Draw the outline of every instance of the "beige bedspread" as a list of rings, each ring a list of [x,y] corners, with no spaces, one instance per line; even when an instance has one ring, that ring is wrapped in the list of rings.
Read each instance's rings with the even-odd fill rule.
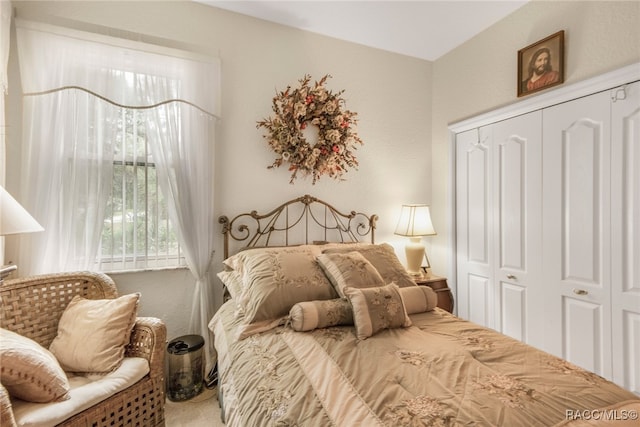
[[[309,332],[295,332],[285,326],[235,342],[233,338],[236,324],[231,300],[221,308],[210,323],[219,355],[219,367],[227,426],[535,426],[551,426],[611,405],[634,409],[640,402],[634,394],[567,362],[490,330],[460,319],[440,309],[412,316],[413,327],[383,331],[365,340],[357,340],[353,326],[325,328]]]

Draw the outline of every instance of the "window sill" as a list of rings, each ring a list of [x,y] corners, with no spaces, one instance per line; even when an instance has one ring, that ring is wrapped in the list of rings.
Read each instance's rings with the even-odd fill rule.
[[[170,267],[161,267],[140,269],[120,270],[104,271],[104,273],[110,276],[114,275],[116,276],[126,274],[144,273],[151,272],[171,271],[178,270],[189,270],[188,266],[174,266]]]

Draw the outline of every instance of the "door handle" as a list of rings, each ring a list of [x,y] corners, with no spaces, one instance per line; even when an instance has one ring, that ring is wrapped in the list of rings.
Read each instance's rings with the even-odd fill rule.
[[[506,277],[509,279],[514,280],[518,278],[516,276],[512,274],[508,274]]]
[[[587,295],[588,293],[588,291],[582,289],[578,289],[574,288],[573,291],[576,295]]]

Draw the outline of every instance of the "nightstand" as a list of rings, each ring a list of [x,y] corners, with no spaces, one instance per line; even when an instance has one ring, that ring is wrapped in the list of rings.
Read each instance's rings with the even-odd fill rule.
[[[454,298],[450,288],[448,286],[446,278],[432,275],[426,276],[414,278],[414,281],[421,286],[429,286],[436,292],[438,299],[437,306],[451,313],[453,312],[454,304]]]

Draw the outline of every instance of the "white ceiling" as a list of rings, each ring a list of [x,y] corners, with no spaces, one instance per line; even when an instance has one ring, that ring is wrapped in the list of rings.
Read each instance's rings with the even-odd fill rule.
[[[271,1],[261,0],[247,1],[237,0],[233,1],[195,0],[201,3],[289,26],[356,43],[427,60],[433,61],[471,38],[525,4],[529,0],[439,0],[385,1],[360,0],[356,1]]]

